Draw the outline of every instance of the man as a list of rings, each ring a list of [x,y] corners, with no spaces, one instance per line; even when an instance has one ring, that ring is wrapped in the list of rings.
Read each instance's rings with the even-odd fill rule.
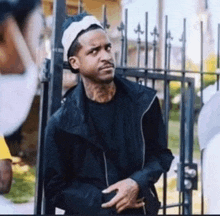
[[[37,51],[42,49],[42,37],[44,29],[44,21],[42,13],[41,2],[40,0],[19,0],[15,1],[7,0],[0,0],[0,132],[5,136],[10,135],[18,129],[25,120],[29,112],[36,90],[38,82],[38,67],[37,63],[39,54]]]
[[[96,18],[86,13],[82,13],[66,20],[64,24],[64,32],[62,40],[64,48],[64,58],[68,57],[72,72],[79,72],[82,80],[78,85],[67,93],[64,104],[51,118],[47,126],[46,134],[45,163],[45,196],[52,201],[55,206],[66,210],[66,214],[85,214],[90,215],[123,213],[124,214],[156,214],[158,210],[158,204],[153,184],[158,180],[162,173],[168,171],[173,157],[171,152],[167,149],[163,123],[158,100],[155,91],[119,77],[115,76],[115,65],[110,41],[106,33]]]

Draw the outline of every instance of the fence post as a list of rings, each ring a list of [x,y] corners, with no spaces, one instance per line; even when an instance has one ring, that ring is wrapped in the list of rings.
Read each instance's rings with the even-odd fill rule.
[[[169,98],[168,100],[169,94],[169,86],[167,80],[167,51],[168,45],[167,47],[168,33],[168,16],[165,16],[165,44],[164,67],[164,103],[163,101],[164,107],[164,119],[165,127],[166,139],[168,142],[168,130],[169,112]],[[166,215],[167,196],[167,175],[165,172],[163,175],[163,188],[164,186],[163,195],[163,215]]]
[[[122,66],[126,67],[127,66],[127,62],[128,48],[128,39],[127,35],[128,27],[128,9],[125,9],[125,31],[124,29],[125,33],[124,48],[124,65]]]
[[[109,29],[110,28],[110,24],[108,23],[107,16],[107,9],[106,5],[103,5],[103,23],[102,24],[104,29]]]
[[[201,48],[201,55],[200,64],[201,80],[201,86],[200,90],[201,94],[201,109],[203,105],[203,85],[204,81],[203,72],[203,23],[201,20],[200,26],[201,42],[200,46]]]
[[[156,64],[156,55],[157,43],[157,39],[159,36],[157,29],[157,28],[155,25],[153,32],[151,32],[151,35],[154,36],[153,45],[153,70],[154,68],[153,72],[155,72]],[[155,87],[155,80],[153,78],[152,86],[154,90]]]
[[[66,1],[64,0],[54,0],[53,9],[53,20],[54,18],[53,25],[52,41],[51,48],[51,65],[50,69],[51,75],[51,81],[49,87],[48,108],[48,120],[52,114],[61,106],[62,87],[63,65],[63,47],[61,43],[62,33],[61,29],[66,16]],[[44,214],[55,214],[55,207],[50,204],[46,198],[44,201]]]
[[[125,27],[123,22],[121,22],[120,26],[117,27],[118,31],[121,32],[121,57],[120,66],[123,67],[124,52],[124,31]]]
[[[43,163],[44,143],[44,133],[47,121],[48,103],[48,94],[49,78],[50,70],[49,72],[50,65],[50,61],[49,59],[45,59],[44,65],[43,69],[41,73],[41,92],[40,101],[39,122],[39,127],[37,151],[36,175],[36,177],[35,196],[34,209],[34,214],[37,215],[41,215],[42,209],[43,189]]]
[[[54,0],[54,7],[53,16],[54,20],[53,25],[52,44],[51,45],[51,65],[50,69],[51,73],[51,80],[49,88],[49,96],[48,117],[49,117],[60,107],[61,103],[62,86],[63,64],[63,47],[61,43],[62,33],[61,28],[62,30],[62,25],[65,19],[66,13],[66,9],[65,0]]]
[[[194,111],[195,85],[193,80],[189,84],[187,94],[187,98],[185,112],[185,157],[186,161],[185,168],[184,168],[186,180],[185,181],[185,204],[187,204],[185,211],[186,216],[187,215],[192,215],[192,197],[193,195],[192,190],[197,190],[198,176],[197,168],[197,164],[193,163],[193,151],[194,131],[194,121],[193,123],[194,117]],[[188,188],[186,188],[186,183],[188,183]]]
[[[141,47],[141,40],[140,35],[144,33],[145,32],[141,30],[141,27],[139,22],[137,28],[137,29],[134,30],[134,32],[138,35],[137,42],[137,65],[138,69],[140,66],[140,61]]]
[[[178,174],[179,172],[178,180],[178,184],[179,190],[182,194],[182,213],[184,216],[186,208],[185,191],[185,187],[184,183],[185,177],[185,57],[186,37],[186,19],[184,19],[183,24],[183,30],[182,37],[180,40],[182,43],[182,73],[181,92],[181,105],[180,110],[181,108],[180,125],[180,160]]]

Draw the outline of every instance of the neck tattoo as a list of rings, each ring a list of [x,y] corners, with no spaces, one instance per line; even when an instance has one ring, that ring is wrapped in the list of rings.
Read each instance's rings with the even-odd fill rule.
[[[116,87],[114,82],[113,81],[110,83],[104,84],[100,84],[94,83],[84,79],[82,79],[83,81],[84,86],[86,94],[86,96],[91,100],[100,103],[106,103],[112,100],[116,92]]]

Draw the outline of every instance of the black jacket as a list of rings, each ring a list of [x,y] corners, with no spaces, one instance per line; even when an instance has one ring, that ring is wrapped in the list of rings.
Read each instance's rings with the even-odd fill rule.
[[[135,142],[133,145],[128,147],[132,153],[129,164],[124,164],[124,170],[117,170],[113,162],[108,160],[108,153],[100,143],[100,139],[89,116],[86,111],[85,102],[85,94],[82,82],[68,94],[65,102],[61,107],[50,119],[46,129],[45,152],[45,193],[47,198],[52,200],[53,204],[57,207],[64,209],[69,214],[92,214],[94,215],[107,213],[108,214],[115,213],[114,209],[102,209],[101,204],[114,196],[114,194],[104,195],[100,192],[109,186],[109,177],[111,180],[110,184],[114,183],[120,180],[119,173],[123,171],[127,172],[128,176],[138,183],[140,190],[140,197],[147,197],[149,187],[158,180],[162,173],[169,170],[173,157],[171,151],[167,148],[167,144],[165,134],[165,128],[163,122],[158,99],[156,96],[156,91],[129,81],[123,78],[115,77],[115,81],[117,88],[121,88],[128,94],[130,102],[129,107],[130,116],[132,119],[133,135]],[[119,153],[119,159],[124,155]]]

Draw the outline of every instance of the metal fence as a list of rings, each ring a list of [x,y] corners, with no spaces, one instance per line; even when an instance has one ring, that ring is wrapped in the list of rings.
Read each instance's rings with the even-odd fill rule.
[[[128,67],[128,12],[126,9],[124,21],[118,28],[121,33],[121,47],[120,64],[116,69],[116,73],[133,80],[137,82],[141,85],[149,86],[156,89],[156,83],[160,81],[160,86],[163,86],[162,90],[163,94],[162,102],[164,122],[165,122],[167,139],[169,135],[168,127],[169,123],[171,106],[170,95],[170,82],[181,82],[181,89],[180,93],[181,97],[180,105],[180,127],[179,160],[177,168],[177,189],[179,193],[179,201],[171,204],[167,204],[167,195],[170,191],[167,191],[167,174],[163,173],[163,189],[162,212],[165,216],[168,208],[178,208],[179,214],[187,215],[191,215],[193,211],[192,205],[193,199],[193,190],[198,190],[198,168],[197,164],[193,162],[194,132],[195,115],[203,105],[204,76],[208,75],[216,77],[216,91],[219,91],[219,77],[220,73],[203,71],[204,60],[203,57],[203,24],[201,21],[201,54],[200,71],[194,71],[186,70],[186,19],[183,20],[183,32],[181,38],[181,70],[171,69],[170,63],[171,59],[172,45],[171,43],[172,39],[171,34],[168,28],[168,16],[165,16],[165,31],[164,35],[159,35],[156,26],[151,34],[152,42],[149,38],[148,19],[148,13],[145,14],[145,28],[142,32],[139,24],[136,30],[137,36],[137,63],[136,67]],[[60,107],[61,101],[62,79],[62,73],[63,69],[69,69],[67,62],[63,62],[63,49],[61,43],[61,26],[65,18],[65,0],[54,1],[54,20],[52,44],[52,50],[51,61],[46,60],[44,70],[42,74],[41,102],[38,146],[37,175],[35,209],[35,214],[50,213],[54,213],[54,208],[51,207],[43,197],[43,163],[44,131],[48,118]],[[156,68],[156,61],[158,45],[158,37],[164,37],[164,69]],[[200,76],[200,86],[201,98],[199,107],[195,110],[195,97],[196,93],[195,84],[195,80],[192,76],[192,74]],[[140,67],[141,51],[141,45],[140,34],[145,34],[145,52],[144,67]],[[218,30],[217,68],[219,68],[220,43],[220,24]],[[107,13],[106,7],[103,7],[103,24],[104,28],[108,28]],[[149,44],[152,43],[152,63],[153,67],[149,68]],[[201,214],[204,214],[204,208],[203,193],[201,190]],[[83,12],[82,3],[79,0],[79,12]]]

